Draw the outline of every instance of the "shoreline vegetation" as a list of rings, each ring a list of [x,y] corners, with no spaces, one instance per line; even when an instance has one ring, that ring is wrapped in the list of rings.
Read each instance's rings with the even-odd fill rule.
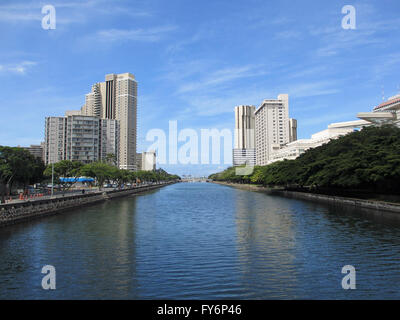
[[[13,186],[18,186],[26,193],[29,185],[51,182],[54,175],[54,185],[57,185],[63,193],[67,191],[77,183],[80,177],[86,177],[93,178],[93,183],[88,183],[90,186],[95,185],[101,190],[104,184],[112,182],[119,188],[126,184],[140,184],[144,182],[164,182],[180,180],[179,176],[171,174],[160,168],[152,171],[131,171],[123,169],[119,169],[116,165],[113,154],[107,155],[107,160],[103,162],[94,162],[86,164],[79,161],[62,160],[46,167],[41,159],[33,156],[25,149],[17,147],[0,146],[0,203],[4,204],[12,195]]]
[[[323,145],[306,151],[294,160],[286,160],[277,162],[264,166],[255,166],[253,172],[249,175],[244,176],[235,174],[235,167],[231,167],[221,172],[210,175],[209,178],[215,182],[223,182],[238,185],[254,185],[255,189],[260,188],[275,190],[297,192],[319,195],[377,201],[383,201],[387,203],[400,203],[400,128],[390,125],[384,125],[379,127],[367,127],[361,130],[348,134]]]
[[[241,184],[217,181],[213,181],[213,183],[236,188],[244,190],[265,193],[271,195],[304,200],[315,202],[326,203],[337,206],[351,206],[355,208],[368,209],[380,211],[384,211],[387,213],[396,213],[395,218],[400,218],[400,203],[393,203],[385,201],[373,200],[368,200],[355,198],[334,196],[328,195],[285,190],[281,188],[270,188],[258,185],[250,184]]]

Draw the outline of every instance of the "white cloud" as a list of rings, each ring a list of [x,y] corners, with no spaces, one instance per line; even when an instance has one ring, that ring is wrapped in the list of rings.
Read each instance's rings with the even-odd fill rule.
[[[378,58],[376,56],[375,60],[376,62],[371,66],[372,76],[367,81],[371,82],[375,84],[377,80],[381,83],[383,80],[389,76],[395,76],[400,68],[400,53],[392,53],[390,54],[385,54]]]
[[[20,74],[25,74],[28,69],[36,65],[37,65],[37,63],[32,61],[23,61],[21,62],[13,64],[1,65],[0,66],[0,72],[8,72]]]
[[[290,96],[297,97],[295,98],[312,97],[316,96],[334,94],[339,92],[339,89],[337,89],[337,83],[333,81],[327,81],[307,82],[303,82],[296,84],[291,84],[287,86],[286,92],[288,92]]]
[[[132,41],[155,42],[161,40],[164,36],[166,34],[177,29],[177,27],[169,25],[169,26],[156,27],[145,29],[112,29],[99,31],[95,35],[96,40],[109,42],[112,41]]]
[[[111,15],[120,16],[122,15],[134,17],[148,17],[152,15],[149,11],[136,7],[135,10],[128,9],[123,2],[119,1],[112,2],[105,0],[72,1],[68,2],[62,1],[56,1],[54,0],[49,3],[41,2],[33,2],[22,4],[14,3],[12,4],[0,5],[0,21],[9,22],[34,22],[41,21],[44,16],[41,11],[42,7],[47,4],[53,5],[56,10],[56,14],[57,24],[79,23],[86,22],[89,18],[104,15],[110,16]],[[58,12],[57,9],[63,9]]]
[[[199,32],[186,39],[179,41],[178,41],[167,47],[166,52],[170,54],[173,53],[175,53],[181,50],[185,47],[195,43],[202,39],[203,37],[200,32],[199,34]]]
[[[336,20],[334,25],[322,28],[319,26],[311,26],[309,29],[309,34],[322,44],[315,52],[316,56],[321,57],[325,57],[334,56],[338,54],[347,52],[355,48],[375,46],[383,47],[387,45],[387,36],[392,32],[394,36],[400,29],[400,18],[390,19],[375,20],[373,7],[372,9],[369,5],[363,6],[359,5],[356,7],[358,15],[361,11],[364,14],[362,19],[357,15],[357,22],[355,30],[344,30]],[[398,38],[393,38],[392,42],[396,41]]]
[[[187,95],[180,97],[187,103],[188,107],[181,112],[185,114],[189,117],[193,117],[193,115],[209,117],[210,116],[215,116],[229,113],[233,113],[234,107],[238,105],[255,105],[257,106],[265,99],[273,95],[265,90],[250,88],[251,89],[233,90],[226,90],[215,94],[201,93],[203,94]]]
[[[351,113],[340,113],[328,114],[321,116],[311,118],[303,119],[297,119],[303,128],[308,126],[312,126],[325,123],[327,124],[331,123],[335,121],[350,121],[347,119],[351,118],[355,118],[355,114],[353,112]]]
[[[261,66],[255,65],[245,65],[247,66],[234,67],[230,67],[222,69],[209,73],[207,76],[200,80],[192,82],[186,82],[178,87],[177,93],[179,94],[208,89],[211,87],[214,88],[219,85],[238,79],[261,76],[269,73],[263,70],[262,70]]]
[[[274,37],[278,40],[298,40],[302,38],[302,33],[294,30],[284,30],[286,31],[281,31],[276,33]]]

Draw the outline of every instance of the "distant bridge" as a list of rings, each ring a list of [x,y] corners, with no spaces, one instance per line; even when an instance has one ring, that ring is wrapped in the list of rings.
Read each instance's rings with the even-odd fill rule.
[[[181,179],[182,182],[209,182],[212,180],[205,177],[195,177],[187,176],[183,176]]]

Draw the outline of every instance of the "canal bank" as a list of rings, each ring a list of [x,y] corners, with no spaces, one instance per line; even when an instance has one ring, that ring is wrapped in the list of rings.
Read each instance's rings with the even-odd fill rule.
[[[330,204],[337,206],[347,206],[355,208],[369,209],[381,212],[400,213],[400,204],[381,201],[359,199],[353,198],[348,198],[344,197],[310,193],[284,190],[280,189],[269,188],[261,186],[248,184],[239,184],[215,181],[213,183],[229,186],[245,190],[261,192],[271,195],[282,196],[284,197],[298,199]]]
[[[151,185],[147,185],[126,189],[119,190],[101,191],[78,195],[67,195],[63,197],[59,197],[48,199],[29,200],[22,202],[4,204],[0,205],[0,227],[9,225],[49,215],[60,213],[66,210],[93,204],[113,199],[149,191],[168,185],[175,183],[175,181]]]

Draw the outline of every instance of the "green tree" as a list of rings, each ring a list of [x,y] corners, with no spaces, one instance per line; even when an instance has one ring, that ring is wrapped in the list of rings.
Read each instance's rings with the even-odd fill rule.
[[[59,184],[64,192],[69,189],[77,182],[79,177],[81,174],[81,169],[84,165],[78,161],[62,160],[54,164],[54,183]],[[44,175],[48,178],[52,177],[53,168],[52,168],[53,164],[49,164],[44,171]],[[69,178],[69,180],[64,180],[60,178]]]
[[[234,168],[228,168],[222,172],[210,175],[210,179],[240,183],[246,181],[267,186],[278,186],[287,188],[291,186],[308,187],[317,190],[357,190],[381,193],[400,193],[400,128],[388,125],[377,127],[368,127],[333,140],[321,146],[308,150],[296,159],[276,162],[266,166],[255,167],[253,173],[250,177],[244,177],[236,176]]]
[[[36,158],[23,148],[15,147],[0,146],[0,181],[1,199],[1,203],[5,203],[5,195],[11,193],[11,189],[14,182],[24,183],[24,188],[27,184],[41,181],[43,177],[40,171],[44,166],[41,160]]]
[[[113,174],[115,174],[115,167],[111,165],[101,162],[92,162],[94,163],[87,164],[82,167],[80,172],[84,176],[91,177],[96,179],[97,186],[98,186],[101,191],[101,189],[104,183],[104,182],[109,181],[113,178]]]
[[[106,153],[106,157],[105,162],[108,164],[116,166],[117,164],[117,162],[116,155],[112,153],[108,153],[107,155]]]

